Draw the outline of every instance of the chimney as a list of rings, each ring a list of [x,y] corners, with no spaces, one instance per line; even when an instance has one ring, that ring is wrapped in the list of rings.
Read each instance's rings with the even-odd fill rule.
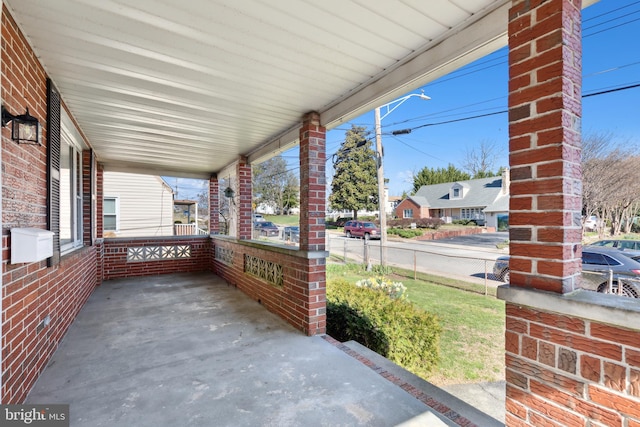
[[[502,173],[502,192],[505,196],[509,194],[510,180],[510,172],[509,168],[505,168]]]

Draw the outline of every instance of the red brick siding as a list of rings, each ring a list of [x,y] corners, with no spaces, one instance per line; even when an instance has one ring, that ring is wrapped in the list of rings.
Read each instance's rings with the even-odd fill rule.
[[[103,200],[104,194],[103,190],[104,186],[104,179],[103,177],[104,169],[102,165],[98,164],[96,170],[96,222],[95,226],[96,228],[95,233],[98,238],[103,238]]]
[[[211,177],[209,181],[209,226],[210,234],[216,234],[220,231],[219,224],[220,195],[219,190],[219,181],[217,177]]]
[[[35,263],[11,265],[4,262],[3,286],[2,341],[2,370],[3,374],[2,395],[2,403],[22,403],[41,371],[42,371],[72,322],[84,304],[96,285],[95,247],[87,247],[62,257],[60,264],[53,268],[46,268],[46,261]],[[38,332],[36,327],[48,314],[52,320],[49,326]]]
[[[123,238],[105,239],[103,243],[103,279],[107,280],[119,278],[176,273],[209,271],[211,264],[211,242],[209,237],[195,237],[182,236],[178,237],[169,237],[133,238],[129,239]],[[185,258],[127,262],[128,248],[137,247],[173,246],[175,245],[185,245],[190,247],[190,258]]]
[[[229,265],[219,261],[214,261],[216,273],[232,284],[263,305],[270,311],[280,316],[296,328],[309,335],[323,334],[326,330],[326,300],[325,259],[309,259],[295,255],[293,251],[284,249],[278,252],[267,249],[263,249],[250,244],[239,244],[231,240],[214,238],[212,245],[234,250],[233,264]],[[277,263],[283,266],[284,283],[282,287],[273,285],[244,272],[244,254],[255,256],[268,261]]]
[[[577,248],[581,241],[580,227],[581,197],[580,136],[581,98],[581,5],[571,0],[551,0],[547,2],[535,2],[515,0],[509,15],[509,65],[510,69],[509,98],[510,165],[511,169],[510,204],[510,252],[514,258],[531,258],[532,262],[514,265],[511,270],[511,284],[559,292],[567,292],[573,290],[580,275],[580,254]]]
[[[437,240],[449,238],[459,236],[463,236],[483,233],[485,230],[481,227],[467,227],[467,228],[456,230],[452,230],[436,231],[432,233],[427,233],[421,236],[417,237],[417,240]]]
[[[409,199],[405,199],[400,202],[397,206],[395,210],[395,215],[400,219],[404,218],[404,209],[413,209],[413,218],[416,219],[425,218],[429,218],[429,212],[428,208],[423,210],[418,204]]]
[[[92,161],[91,151],[87,150],[82,153],[82,169],[83,207],[83,241],[88,245],[93,244],[95,237],[95,225],[96,219],[95,214],[95,210],[93,206],[93,202],[95,194],[95,169],[97,165],[96,161]],[[94,171],[92,176],[92,171]]]
[[[638,425],[640,421],[640,357],[640,331],[612,326],[593,321],[507,304],[506,335],[507,421],[507,425],[522,426],[556,425],[569,426],[586,426],[593,422],[609,426]]]
[[[19,145],[11,139],[11,125],[2,128],[2,184],[3,235],[7,235],[8,229],[15,227],[28,227],[46,228],[46,127],[47,123],[46,110],[46,74],[5,6],[2,16],[2,104],[11,114],[23,114],[28,106],[30,114],[38,119],[42,128],[42,146],[28,145]]]
[[[32,115],[38,119],[42,128],[42,146],[19,145],[10,139],[10,127],[2,128],[2,296],[2,389],[0,398],[3,403],[22,403],[27,394],[96,284],[96,259],[95,248],[83,248],[62,257],[60,264],[51,268],[46,268],[46,261],[10,265],[10,229],[17,227],[33,227],[45,229],[47,224],[46,147],[47,143],[46,90],[46,74],[6,8],[2,15],[2,97],[4,105],[11,113],[22,114],[26,105]],[[37,332],[37,327],[48,314],[52,320],[49,326]],[[83,179],[90,179],[83,170]]]
[[[239,194],[237,195],[238,203],[237,207],[238,211],[237,235],[239,239],[251,239],[253,231],[252,216],[252,167],[248,163],[246,158],[242,156],[237,165],[238,191]]]
[[[325,175],[326,151],[326,129],[320,125],[320,117],[318,113],[312,112],[305,115],[300,132],[300,204],[301,208],[300,219],[300,250],[307,251],[321,251],[325,249],[326,229],[325,225],[326,199],[326,179]]]

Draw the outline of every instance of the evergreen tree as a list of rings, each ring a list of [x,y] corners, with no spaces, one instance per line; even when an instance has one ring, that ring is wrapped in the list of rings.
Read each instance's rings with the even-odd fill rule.
[[[423,186],[450,182],[463,181],[471,179],[469,174],[458,169],[453,164],[449,164],[447,168],[439,168],[435,169],[427,167],[424,168],[414,175],[413,180],[413,187],[412,194],[414,194]]]
[[[345,140],[334,158],[334,167],[335,171],[331,186],[331,193],[329,197],[329,201],[332,208],[338,210],[353,210],[353,219],[357,218],[357,211],[362,209],[373,210],[378,209],[378,195],[376,154],[372,147],[372,141],[366,139],[367,132],[365,127],[353,126],[345,135]]]

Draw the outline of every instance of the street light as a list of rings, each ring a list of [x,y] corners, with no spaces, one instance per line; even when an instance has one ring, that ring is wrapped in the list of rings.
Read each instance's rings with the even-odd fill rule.
[[[377,168],[378,187],[379,209],[381,236],[381,265],[385,265],[384,249],[387,241],[386,224],[386,200],[384,186],[383,155],[381,128],[381,121],[406,101],[410,98],[415,97],[425,100],[432,99],[423,92],[419,94],[413,93],[402,97],[376,108],[375,113],[376,152],[378,161]],[[386,112],[381,116],[381,109],[386,108]]]

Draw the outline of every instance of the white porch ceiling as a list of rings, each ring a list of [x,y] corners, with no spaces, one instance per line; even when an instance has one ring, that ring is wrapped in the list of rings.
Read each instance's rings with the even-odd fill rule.
[[[245,154],[255,162],[296,144],[302,115],[310,111],[320,111],[323,124],[330,129],[506,45],[508,0],[349,0],[304,1],[300,0],[126,0],[4,0],[43,64],[100,161],[109,170],[207,178]]]

